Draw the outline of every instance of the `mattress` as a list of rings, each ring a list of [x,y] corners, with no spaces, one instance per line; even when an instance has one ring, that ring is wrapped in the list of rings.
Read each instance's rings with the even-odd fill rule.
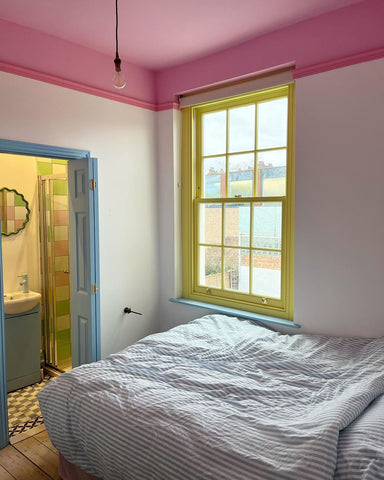
[[[230,480],[333,479],[383,479],[384,423],[384,339],[358,339],[300,335],[283,335],[247,321],[221,315],[209,315],[166,332],[149,336],[124,350],[101,361],[79,367],[63,374],[44,388],[39,395],[40,405],[51,440],[66,460],[89,474],[108,480],[126,479],[187,480],[211,479]]]

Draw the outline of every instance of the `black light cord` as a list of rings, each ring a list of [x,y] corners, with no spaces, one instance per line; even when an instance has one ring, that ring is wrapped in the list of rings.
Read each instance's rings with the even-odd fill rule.
[[[121,73],[121,61],[119,57],[118,48],[118,0],[115,0],[115,39],[116,53],[114,61],[115,69],[115,73],[116,73],[113,80],[113,86],[116,88],[120,89],[125,87],[126,83]]]
[[[115,0],[115,36],[116,54],[117,59],[118,57],[118,0]]]

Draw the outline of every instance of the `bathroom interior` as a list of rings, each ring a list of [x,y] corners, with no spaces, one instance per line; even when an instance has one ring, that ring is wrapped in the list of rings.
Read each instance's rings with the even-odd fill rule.
[[[18,155],[0,154],[0,212],[1,218],[5,327],[9,433],[11,437],[43,422],[35,394],[56,376],[72,367],[71,350],[70,287],[67,160],[62,160]]]

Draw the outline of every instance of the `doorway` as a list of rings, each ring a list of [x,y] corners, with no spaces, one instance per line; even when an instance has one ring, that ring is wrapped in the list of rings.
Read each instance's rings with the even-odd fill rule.
[[[89,152],[79,150],[24,143],[0,139],[0,153],[7,153],[46,158],[54,158],[67,161],[69,168],[69,185],[77,183],[69,189],[74,199],[73,203],[74,207],[68,209],[68,215],[72,220],[73,225],[77,225],[76,219],[81,216],[81,230],[76,230],[68,241],[72,246],[74,259],[70,267],[70,277],[75,279],[71,295],[74,299],[74,306],[71,314],[72,348],[75,344],[74,366],[84,363],[100,359],[100,320],[99,293],[98,289],[99,281],[98,222],[98,204],[97,191],[94,187],[97,183],[97,160],[90,157]],[[2,301],[0,301],[0,449],[9,443],[7,413],[5,354],[4,306],[3,297],[4,287],[2,274],[0,280],[0,293]],[[76,283],[76,278],[82,278],[81,291],[81,306],[76,298],[79,289]],[[81,255],[76,249],[85,247],[89,253],[86,263]],[[3,267],[0,247],[0,273],[4,272]],[[77,206],[79,198],[82,199],[81,213]],[[91,184],[94,188],[87,188]]]

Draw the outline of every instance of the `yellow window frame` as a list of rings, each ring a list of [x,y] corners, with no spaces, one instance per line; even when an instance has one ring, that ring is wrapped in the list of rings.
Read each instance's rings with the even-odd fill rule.
[[[182,213],[183,297],[202,302],[293,320],[294,274],[293,270],[294,260],[294,95],[294,83],[282,86],[204,104],[184,108],[182,112]],[[202,114],[212,111],[261,102],[286,97],[288,101],[286,191],[286,196],[263,197],[219,198],[200,198],[202,189],[201,156],[201,122]],[[281,299],[267,298],[261,296],[235,291],[203,286],[198,284],[198,274],[199,270],[197,249],[198,245],[198,215],[199,205],[206,203],[220,203],[224,212],[224,205],[231,203],[264,203],[281,202],[282,206],[281,284]],[[221,246],[224,250],[224,242]],[[247,250],[252,251],[251,247]]]

